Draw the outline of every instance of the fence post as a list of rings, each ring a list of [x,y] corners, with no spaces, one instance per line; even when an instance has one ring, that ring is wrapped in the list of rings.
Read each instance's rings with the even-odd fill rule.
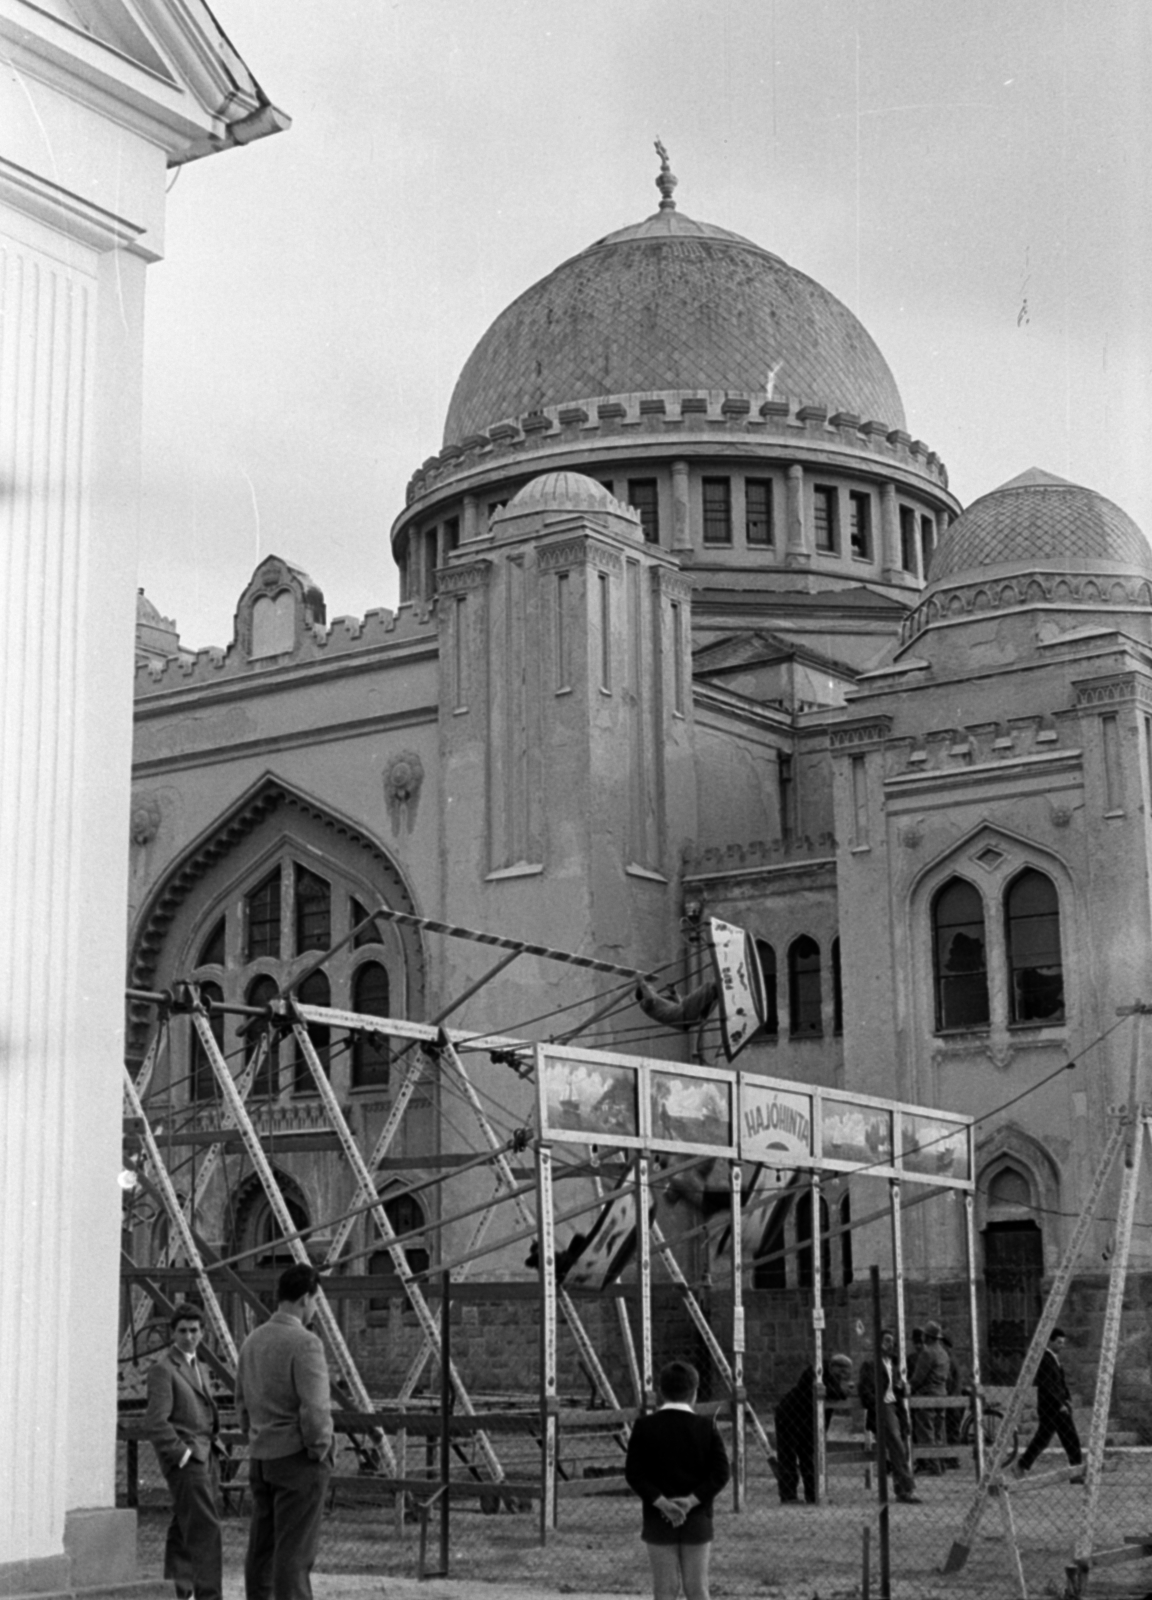
[[[873,1264],[870,1269],[872,1306],[872,1357],[873,1361],[875,1442],[879,1509],[878,1520],[880,1575],[880,1600],[891,1600],[890,1531],[890,1517],[887,1476],[886,1423],[884,1419],[884,1397],[887,1385],[881,1350],[881,1335],[882,1327],[879,1265]]]
[[[441,1272],[441,1396],[440,1486],[441,1490],[440,1521],[440,1576],[448,1577],[449,1572],[449,1556],[451,1409],[454,1394],[450,1361],[450,1270]]]

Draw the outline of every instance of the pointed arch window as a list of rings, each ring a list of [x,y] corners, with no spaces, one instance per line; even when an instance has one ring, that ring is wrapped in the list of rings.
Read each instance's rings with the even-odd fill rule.
[[[197,962],[197,966],[224,966],[226,957],[226,926],[225,917],[220,917],[203,942]]]
[[[323,971],[316,971],[309,974],[296,990],[296,997],[302,1005],[329,1006],[331,999],[329,979]],[[313,1022],[307,1024],[308,1035],[324,1072],[330,1077],[331,1028],[327,1025]],[[318,1090],[311,1069],[299,1045],[295,1047],[295,1062],[294,1091],[296,1095],[316,1094]]]
[[[398,1194],[391,1198],[384,1197],[384,1211],[395,1234],[401,1235],[419,1234],[426,1226],[426,1217],[420,1202],[410,1194]],[[368,1262],[369,1273],[385,1280],[385,1286],[398,1288],[401,1281],[393,1260],[391,1251],[386,1248],[379,1248],[370,1255]],[[430,1255],[424,1237],[406,1238],[402,1248],[409,1271],[416,1274],[425,1272],[430,1264]],[[369,1299],[369,1311],[388,1310],[391,1296],[377,1296]],[[380,1238],[379,1230],[374,1221],[372,1225],[376,1238]]]
[[[295,909],[296,941],[295,950],[297,954],[310,950],[327,951],[331,945],[331,885],[323,877],[299,865],[295,874]]]
[[[1005,936],[1009,974],[1010,1022],[1018,1024],[1058,1022],[1064,1019],[1065,1011],[1058,895],[1054,884],[1045,874],[1029,868],[1010,882],[1005,897]]]
[[[264,957],[280,958],[281,894],[281,872],[278,868],[248,893],[245,900],[246,928],[245,954],[248,961]]]
[[[250,1100],[275,1096],[279,1088],[279,1037],[270,1025],[252,1017],[245,1028],[245,1062],[250,1062],[257,1050],[264,1033],[268,1033],[268,1048],[249,1093]],[[249,984],[245,997],[245,1004],[255,1007],[266,1006],[279,995],[279,986],[270,974],[260,974]]]
[[[809,935],[800,935],[789,948],[789,978],[790,1032],[791,1038],[818,1037],[822,1035],[821,992],[821,955],[819,945]]]
[[[987,1026],[989,1019],[989,1006],[984,911],[982,899],[973,885],[962,879],[953,878],[939,890],[932,903],[934,970],[937,1032]]]
[[[198,1033],[193,1026],[191,1030],[191,1050],[189,1098],[196,1101],[214,1100],[218,1093],[215,1071]],[[207,981],[199,984],[201,997],[207,1006],[223,1003],[223,991],[218,983]],[[218,1048],[223,1051],[224,1019],[223,1013],[209,1009],[209,1028]]]
[[[777,986],[777,961],[774,947],[766,941],[757,939],[756,947],[760,962],[764,985],[765,1009],[765,1022],[760,1032],[760,1038],[777,1038],[779,1029]]]
[[[356,1034],[352,1049],[352,1088],[386,1086],[389,1080],[390,1046],[386,1036],[361,1033]],[[390,985],[387,971],[380,962],[370,961],[361,964],[355,971],[352,988],[352,1009],[358,1013],[387,1017],[390,1013]]]

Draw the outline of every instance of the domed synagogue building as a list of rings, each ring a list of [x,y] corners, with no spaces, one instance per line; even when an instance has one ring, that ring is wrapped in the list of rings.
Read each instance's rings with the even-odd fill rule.
[[[1129,517],[1094,492],[1032,470],[961,511],[938,454],[913,435],[894,378],[871,335],[831,293],[754,241],[685,216],[663,167],[656,215],[598,240],[500,313],[462,368],[438,447],[415,471],[390,534],[402,578],[397,610],[326,621],[321,583],[269,557],[239,597],[232,643],[139,668],[130,980],[143,990],[194,978],[210,997],[262,1005],[383,901],[402,911],[663,975],[684,986],[701,974],[701,918],[732,920],[758,940],[769,989],[769,1022],[739,1065],[772,1076],[950,1108],[977,1116],[984,1359],[993,1377],[1013,1372],[1108,1133],[1107,1105],[1125,1097],[1125,1044],[1093,1043],[1143,990],[1149,959],[1150,549]],[[618,980],[521,954],[453,1012],[452,1025],[544,1039],[620,1002],[579,1036],[601,1048],[687,1059],[692,1036],[654,1027]],[[485,946],[392,922],[352,938],[300,995],[316,1004],[433,1020],[492,971]],[[302,1225],[337,1216],[349,1201],[340,1159],[307,1141],[324,1123],[307,1075],[281,1039],[256,1087],[276,1171]],[[926,1316],[943,1312],[964,1340],[962,1206],[910,1211],[906,1277]],[[393,1110],[405,1071],[382,1040],[324,1040],[331,1079],[366,1150]],[[441,1171],[431,1161],[478,1146],[458,1091],[428,1071],[403,1112],[404,1189]],[[770,1394],[776,1349],[754,1331],[811,1276],[811,1217],[789,1216],[779,1257],[749,1267],[749,1385]],[[227,1255],[263,1247],[274,1260],[276,1228],[258,1182],[234,1162],[205,1188],[202,1230]],[[447,1204],[435,1186],[402,1195],[395,1172],[378,1176],[414,1263],[468,1248],[472,1219],[433,1229]],[[155,1082],[192,1129],[213,1112],[211,1076],[181,1017]],[[533,1088],[503,1061],[473,1068],[501,1130],[530,1123]],[[710,1270],[689,1203],[661,1200],[662,1223],[691,1282]],[[868,1242],[835,1245],[824,1266],[846,1309]],[[476,1262],[474,1277],[532,1277],[521,1246]],[[842,1221],[878,1202],[835,1183],[824,1201]],[[362,1219],[349,1244],[362,1269],[388,1265]],[[1012,1106],[1018,1092],[1086,1051],[1081,1068]],[[214,1017],[226,1054],[251,1050],[234,1017]],[[480,1180],[461,1179],[448,1210],[461,1212]],[[140,1008],[132,1043],[144,1055],[151,1012]]]

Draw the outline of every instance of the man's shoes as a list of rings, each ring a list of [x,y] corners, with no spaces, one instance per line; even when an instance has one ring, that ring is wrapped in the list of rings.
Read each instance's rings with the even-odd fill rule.
[[[1016,1479],[1021,1479],[1027,1474],[1030,1469],[1019,1462],[1014,1462],[1009,1470],[1012,1476]]]
[[[896,1498],[899,1502],[907,1504],[923,1504],[922,1499],[914,1494],[898,1494]]]
[[[1085,1472],[1081,1469],[1074,1473],[1067,1481],[1071,1484],[1083,1484],[1085,1481]]]

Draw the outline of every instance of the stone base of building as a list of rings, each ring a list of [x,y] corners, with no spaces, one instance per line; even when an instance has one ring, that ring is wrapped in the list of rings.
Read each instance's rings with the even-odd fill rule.
[[[85,1597],[121,1596],[135,1600],[170,1599],[171,1584],[137,1579],[136,1514],[131,1510],[108,1508],[75,1509],[66,1514],[63,1547],[61,1554],[25,1561],[0,1563],[0,1597],[7,1600],[81,1600]]]

